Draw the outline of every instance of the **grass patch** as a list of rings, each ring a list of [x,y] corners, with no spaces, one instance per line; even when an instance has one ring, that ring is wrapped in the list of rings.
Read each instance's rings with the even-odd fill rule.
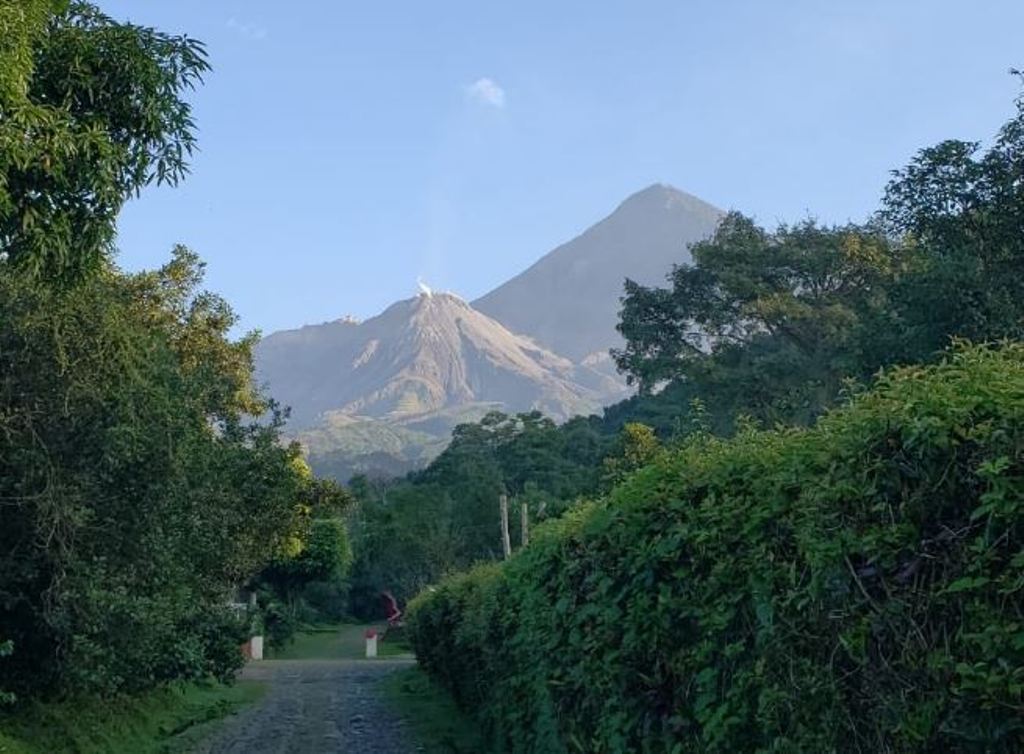
[[[385,681],[385,692],[409,723],[418,743],[426,754],[485,754],[491,751],[486,745],[477,725],[457,707],[447,692],[435,683],[417,666],[393,674]]]
[[[298,632],[291,643],[281,649],[270,649],[267,654],[267,659],[303,660],[322,659],[365,659],[365,642],[364,633],[368,628],[375,627],[380,632],[383,628],[376,626],[343,624],[334,626],[320,626]],[[384,641],[378,641],[378,657],[390,657],[411,654],[411,649],[401,636],[396,636],[392,631],[392,637]]]
[[[381,657],[390,657],[407,656],[412,657],[413,650],[408,640],[408,636],[404,628],[392,628],[388,630],[386,639],[378,643],[378,655]]]
[[[260,698],[266,690],[262,683],[240,682],[233,685],[182,685],[153,691],[137,697],[127,697],[110,700],[82,699],[50,704],[37,703],[0,714],[0,754],[52,754],[60,751],[75,754],[179,754],[190,750],[216,727],[215,722]]]

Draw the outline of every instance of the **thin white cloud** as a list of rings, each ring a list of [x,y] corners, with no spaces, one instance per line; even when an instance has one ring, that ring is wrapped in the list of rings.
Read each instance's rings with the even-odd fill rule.
[[[467,97],[473,101],[489,106],[501,109],[505,107],[506,97],[504,89],[491,79],[484,76],[465,88]]]
[[[269,33],[266,28],[246,22],[240,21],[234,17],[230,17],[226,24],[228,28],[234,31],[244,38],[251,41],[261,41],[267,38]]]

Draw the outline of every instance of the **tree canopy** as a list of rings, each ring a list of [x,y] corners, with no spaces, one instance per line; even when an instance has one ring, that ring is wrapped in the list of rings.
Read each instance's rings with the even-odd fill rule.
[[[116,218],[125,201],[151,182],[175,184],[188,172],[188,160],[195,148],[195,125],[184,93],[198,84],[209,67],[203,45],[189,37],[168,35],[145,27],[114,22],[88,3],[19,2],[0,3],[0,27],[11,34],[1,34],[0,61],[4,61],[0,82],[0,252],[5,263],[16,265],[39,279],[64,284],[101,265],[112,251]]]

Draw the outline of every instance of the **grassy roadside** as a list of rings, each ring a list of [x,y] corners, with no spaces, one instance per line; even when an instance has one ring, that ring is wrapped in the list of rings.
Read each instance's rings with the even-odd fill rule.
[[[301,660],[306,659],[361,659],[365,657],[365,643],[364,632],[369,628],[376,628],[380,634],[383,630],[383,626],[340,624],[308,628],[296,634],[291,642],[285,648],[267,651],[267,659]],[[383,658],[411,654],[411,648],[392,632],[392,637],[378,642],[378,656]]]
[[[437,685],[419,667],[412,667],[392,674],[385,684],[385,691],[406,720],[425,754],[486,754],[490,751],[475,723],[458,709],[448,693]]]
[[[49,704],[37,704],[25,709],[0,713],[0,754],[55,754],[59,752],[74,754],[174,754],[188,751],[216,728],[216,721],[259,699],[266,690],[262,683],[240,682],[232,686],[216,684],[179,686],[150,692],[141,696],[111,700],[80,700]]]

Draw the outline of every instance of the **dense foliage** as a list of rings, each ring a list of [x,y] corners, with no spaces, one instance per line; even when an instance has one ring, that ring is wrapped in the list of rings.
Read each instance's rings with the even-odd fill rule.
[[[521,505],[527,505],[535,521],[560,514],[578,495],[598,491],[603,480],[602,459],[619,447],[615,437],[602,435],[592,419],[576,418],[561,426],[536,412],[511,416],[495,411],[477,423],[457,426],[447,449],[425,469],[393,483],[356,478],[350,488],[359,502],[351,521],[357,560],[353,572],[353,603],[358,613],[369,616],[379,612],[379,594],[387,589],[403,600],[447,573],[502,556],[498,502],[501,493],[510,496],[512,538],[518,542]]]
[[[616,456],[600,460],[604,484],[620,482],[614,491],[549,523],[511,563],[479,566],[421,594],[413,608],[412,631],[423,664],[486,722],[500,751],[691,751],[1010,752],[1024,749],[1021,514],[1024,447],[1024,290],[1024,103],[988,149],[954,140],[923,151],[891,180],[879,214],[867,225],[825,228],[812,221],[768,232],[740,214],[729,214],[713,238],[692,248],[694,263],[674,269],[664,290],[627,283],[620,329],[627,340],[616,361],[641,392],[588,422],[606,456],[610,433],[622,432]],[[946,350],[957,337],[1003,345]],[[650,431],[670,443],[659,449]]]
[[[127,277],[109,271],[64,292],[32,284],[8,269],[0,271],[0,517],[0,634],[14,641],[14,654],[0,665],[15,690],[69,686],[109,691],[146,685],[164,679],[231,669],[223,654],[236,649],[242,632],[225,606],[232,586],[248,578],[287,531],[303,481],[291,466],[295,451],[279,444],[277,425],[246,425],[241,416],[255,401],[248,387],[249,344],[224,339],[233,321],[221,300],[194,291],[198,275],[195,259],[183,251],[159,273]]]
[[[749,406],[767,415],[802,417],[825,403],[820,393],[833,396],[842,377],[872,369],[865,357],[877,348],[875,326],[891,307],[885,288],[902,266],[901,251],[879,234],[855,227],[822,228],[811,222],[769,233],[736,212],[725,217],[713,238],[691,248],[695,263],[676,267],[671,276],[672,289],[646,288],[627,280],[620,328],[628,343],[616,356],[620,368],[646,392],[662,381],[684,377],[705,382],[705,392],[716,396],[718,402]]]
[[[303,624],[340,621],[348,616],[348,575],[354,558],[345,517],[353,502],[350,495],[334,481],[314,478],[307,465],[300,459],[296,459],[295,465],[304,481],[302,494],[296,505],[292,530],[281,548],[250,584],[258,593],[263,625],[268,639],[273,646],[280,647],[291,640],[296,630]]]
[[[227,607],[235,588],[244,584],[301,529],[302,504],[317,486],[296,468],[298,450],[280,443],[280,418],[251,386],[253,336],[237,340],[228,337],[236,319],[225,301],[201,290],[202,263],[183,247],[158,271],[126,276],[114,266],[111,253],[116,215],[126,200],[150,182],[175,182],[184,175],[195,138],[190,108],[183,96],[208,67],[201,46],[192,40],[110,20],[85,2],[0,1],[0,701],[83,692],[110,694],[152,687],[171,680],[227,676],[242,663],[240,648],[252,618]],[[255,424],[250,417],[266,413],[269,420]]]
[[[144,27],[115,23],[87,3],[77,2],[42,24],[39,14],[26,16],[13,9],[4,10],[0,20],[21,16],[22,46],[9,49],[7,59],[21,62],[20,74],[0,99],[0,247],[7,260],[35,276],[53,280],[71,280],[96,267],[111,250],[117,216],[125,201],[150,182],[175,183],[184,176],[195,139],[190,107],[179,94],[197,83],[208,67],[202,46],[192,39],[168,36]],[[42,12],[47,3],[33,2],[26,6]]]
[[[506,567],[484,566],[420,596],[412,609],[411,634],[422,664],[486,721],[500,751],[684,752],[688,751],[1015,752],[1024,747],[1024,551],[1024,347],[1007,344],[1000,348],[961,348],[939,366],[890,371],[875,388],[807,430],[745,431],[730,441],[698,436],[681,449],[662,455],[599,503],[581,508],[544,528]]]

